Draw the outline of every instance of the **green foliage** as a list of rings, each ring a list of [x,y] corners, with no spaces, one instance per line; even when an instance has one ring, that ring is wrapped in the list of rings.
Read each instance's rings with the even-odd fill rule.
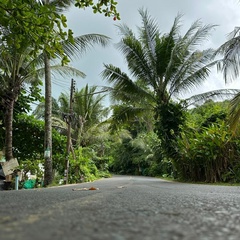
[[[239,144],[238,135],[232,136],[228,123],[228,113],[229,101],[219,102],[207,101],[202,105],[188,111],[186,123],[177,139],[176,146],[176,154],[172,160],[175,171],[177,171],[178,177],[184,180],[191,181],[196,181],[215,182],[219,181],[226,182],[240,182],[239,161],[240,156],[239,153]]]
[[[91,144],[91,139],[99,135],[99,130],[101,130],[101,126],[98,127],[102,119],[106,118],[108,114],[109,110],[103,106],[102,102],[105,96],[100,94],[96,93],[97,87],[92,85],[91,88],[87,85],[81,89],[74,92],[74,97],[73,112],[72,116],[69,115],[69,95],[65,93],[61,93],[58,100],[52,98],[53,108],[53,114],[54,118],[52,119],[53,127],[63,134],[66,134],[67,129],[66,124],[67,119],[71,117],[72,136],[73,141],[73,145],[78,145],[84,146],[89,145],[89,141]],[[44,103],[40,103],[37,107],[33,113],[37,118],[43,119],[44,117],[45,106]]]
[[[168,177],[174,177],[174,172],[172,162],[166,158],[161,158],[161,160],[159,160],[155,155],[154,158],[148,160],[151,160],[149,168],[147,168],[144,175],[151,176],[156,176],[163,177],[161,176]]]
[[[44,122],[36,120],[33,116],[30,116],[22,114],[24,115],[19,115],[15,120],[13,124],[13,136],[14,136],[13,140],[14,156],[18,158],[19,159],[36,159],[43,158],[44,148],[43,150],[44,136]],[[37,148],[35,147],[38,146]]]
[[[101,0],[96,3],[95,4],[94,0],[76,0],[75,6],[81,8],[89,7],[91,6],[93,10],[94,13],[102,13],[107,17],[113,16],[115,17],[114,20],[116,20],[116,19],[120,20],[120,16],[116,8],[117,2],[113,0]]]
[[[178,140],[178,153],[173,162],[176,168],[180,178],[185,179],[183,180],[212,182],[223,181],[240,181],[240,176],[235,176],[235,171],[238,170],[240,157],[239,152],[239,140],[236,138],[232,138],[231,134],[228,127],[223,121],[221,124],[213,124],[207,128],[203,128],[200,132],[188,130],[188,131],[182,132],[181,136]]]
[[[84,181],[91,181],[95,180],[98,176],[98,170],[93,160],[93,157],[94,153],[92,149],[79,147],[79,148],[75,150],[75,159],[71,154],[69,159],[70,163],[69,172],[69,182],[72,183],[78,183]]]
[[[53,3],[50,0],[47,5],[45,1],[39,1],[31,0],[27,1],[17,0],[4,0],[0,2],[0,22],[1,26],[0,33],[0,40],[9,46],[13,46],[17,49],[24,49],[30,46],[32,50],[30,54],[35,56],[44,49],[44,50],[50,57],[62,56],[62,64],[66,64],[68,60],[67,56],[64,52],[61,42],[66,41],[73,43],[73,33],[70,29],[66,31],[67,25],[67,20],[65,15],[59,13],[63,10],[70,6],[74,1],[69,1]],[[113,0],[101,0],[96,3],[92,0],[75,0],[75,5],[78,8],[92,7],[94,13],[102,13],[108,17],[113,16],[114,20],[121,19],[116,7],[117,3]]]
[[[34,161],[25,159],[25,160],[20,161],[19,170],[20,168],[23,172],[23,180],[26,180],[27,178],[27,174],[30,173],[32,174],[30,175],[36,175],[37,179],[42,179],[43,177],[43,169],[41,167],[42,163],[43,165],[43,160],[36,160]]]
[[[32,107],[31,103],[38,101],[42,101],[43,99],[41,92],[40,85],[41,85],[39,82],[39,86],[38,86],[34,84],[31,86],[29,86],[29,89],[21,89],[20,95],[19,95],[14,107],[14,114],[28,113],[31,111]]]
[[[149,175],[155,176],[162,173],[152,169],[155,168],[154,163],[158,157],[154,154],[159,144],[159,141],[155,133],[151,131],[152,132],[141,132],[134,138],[126,138],[120,143],[115,146],[115,150],[112,153],[113,160],[110,166],[110,170],[117,173],[124,174]]]
[[[20,160],[24,160],[28,159],[30,161],[34,161],[38,159],[43,159],[44,149],[43,145],[44,141],[44,122],[36,119],[32,116],[24,114],[20,114],[15,117],[13,124],[13,133],[14,137],[13,140],[13,144],[14,156]],[[60,154],[64,155],[66,146],[66,137],[61,135],[55,130],[53,130],[53,159]],[[4,129],[2,125],[0,129],[2,138],[0,142],[0,148],[3,148],[4,140],[3,135],[4,137]]]
[[[229,101],[219,102],[215,102],[211,100],[207,100],[203,105],[199,106],[196,107],[188,111],[187,117],[188,119],[188,123],[187,123],[189,127],[194,128],[208,127],[209,126],[213,123],[217,123],[222,120],[226,120],[227,118],[229,106]]]
[[[89,87],[88,84],[85,87],[80,90],[75,92],[74,97],[75,102],[74,107],[74,111],[77,115],[82,117],[84,122],[84,126],[86,129],[95,124],[100,122],[100,121],[106,114],[106,110],[103,106],[102,103],[106,95],[97,94],[97,86],[93,86]],[[80,125],[79,121],[75,124]]]
[[[173,99],[179,99],[179,96],[202,84],[206,79],[210,72],[210,67],[217,63],[212,61],[214,52],[212,49],[200,51],[197,47],[201,45],[213,29],[214,25],[204,25],[199,21],[194,22],[182,37],[180,34],[181,22],[181,15],[177,15],[169,32],[162,34],[156,21],[149,15],[147,10],[142,9],[138,11],[141,15],[142,25],[138,28],[137,35],[126,25],[119,25],[118,28],[122,36],[117,48],[122,52],[128,65],[128,69],[131,75],[129,76],[118,68],[110,64],[106,65],[102,75],[113,87],[111,93],[112,99],[118,101],[119,105],[114,107],[112,119],[116,130],[119,125],[125,127],[136,119],[142,119],[143,113],[150,117],[154,112],[155,118],[155,126],[156,132],[161,142],[161,155],[167,158],[173,157],[176,151],[176,139],[180,134],[181,128],[185,121],[185,112],[182,105],[173,102]],[[127,160],[119,160],[119,162],[129,163],[129,169],[134,168],[132,160],[128,160],[127,151],[120,156]],[[126,150],[132,151],[131,147],[127,146]]]
[[[31,47],[33,52],[29,53],[35,55],[41,50],[44,49],[49,55],[54,57],[56,52],[57,51],[63,55],[63,50],[61,46],[60,41],[68,39],[72,39],[72,33],[70,30],[68,33],[63,30],[64,27],[66,27],[66,18],[62,15],[58,14],[54,5],[50,4],[41,4],[37,1],[30,1],[12,0],[10,1],[1,1],[0,6],[0,21],[2,28],[0,32],[1,34],[1,40],[9,46],[13,46],[17,49],[23,49],[27,47]],[[8,34],[5,34],[4,28],[9,30]],[[64,57],[63,60],[67,60]]]
[[[170,36],[162,36],[160,39],[157,35],[156,40],[156,50],[155,48],[157,59],[156,61],[157,65],[156,67],[157,73],[162,79],[164,77],[164,73],[166,72],[169,62],[171,59],[172,52],[175,45],[174,41],[173,36],[169,35]],[[177,68],[177,65],[176,66]]]
[[[180,135],[181,131],[182,128],[185,123],[186,117],[184,107],[179,103],[170,102],[166,104],[161,104],[156,107],[156,115],[155,130],[161,142],[161,147],[166,157],[170,157],[170,158],[174,156],[176,149],[175,150],[177,136],[178,137]]]
[[[130,143],[131,139],[124,139],[115,149],[115,150],[112,154],[114,160],[111,164],[110,167],[110,171],[121,174],[134,174],[138,172],[138,164],[133,162],[132,159],[133,148]]]

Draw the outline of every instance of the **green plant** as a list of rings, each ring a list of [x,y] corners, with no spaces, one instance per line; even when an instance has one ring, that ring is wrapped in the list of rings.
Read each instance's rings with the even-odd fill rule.
[[[71,183],[75,183],[85,181],[91,181],[95,180],[98,176],[98,170],[93,160],[92,159],[94,152],[89,148],[85,148],[79,147],[79,148],[75,150],[75,157],[71,156],[70,154],[69,161],[70,159],[69,176],[69,182]]]
[[[161,141],[160,145],[165,157],[172,158],[174,155],[176,151],[176,140],[179,135],[180,135],[182,127],[185,123],[186,117],[185,110],[181,104],[179,103],[170,102],[166,104],[159,104],[156,108],[156,117],[155,130],[158,136]]]
[[[239,181],[239,174],[234,172],[237,170],[238,163],[240,159],[239,154],[239,141],[236,137],[232,137],[229,127],[222,121],[220,124],[213,124],[207,128],[204,128],[199,132],[191,130],[182,132],[181,137],[178,138],[178,150],[173,162],[178,172],[178,177],[185,180],[196,181],[214,182],[221,181],[227,182],[228,181]]]

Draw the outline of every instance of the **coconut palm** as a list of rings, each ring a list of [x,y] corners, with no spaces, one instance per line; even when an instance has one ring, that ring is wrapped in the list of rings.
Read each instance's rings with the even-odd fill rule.
[[[40,120],[44,120],[45,108],[45,102],[40,102],[37,106],[32,113],[32,116],[33,114],[35,118]],[[57,116],[58,118],[59,114],[59,110],[60,112],[58,101],[54,98],[52,98],[52,117],[56,117]]]
[[[119,68],[112,65],[105,65],[105,69],[101,74],[112,86],[113,91],[111,93],[113,98],[122,101],[120,102],[125,104],[121,106],[121,110],[114,117],[120,122],[130,118],[131,116],[136,117],[136,114],[145,111],[154,111],[156,122],[161,125],[161,114],[168,108],[178,112],[179,109],[173,107],[173,102],[200,86],[206,80],[209,75],[211,67],[215,65],[218,61],[213,61],[214,49],[198,50],[201,48],[203,41],[207,39],[215,25],[203,25],[199,20],[194,22],[186,32],[185,34],[181,35],[181,15],[178,15],[175,19],[169,33],[161,34],[158,26],[155,20],[151,18],[145,9],[139,10],[142,20],[142,26],[138,28],[138,36],[127,26],[123,24],[118,26],[118,30],[122,34],[122,38],[120,42],[117,46],[124,56],[128,65],[129,75],[123,72]],[[201,98],[214,95],[210,93],[201,96]],[[169,128],[168,136],[172,135]],[[228,92],[219,90],[220,93]]]
[[[76,146],[86,145],[86,138],[90,139],[89,136],[94,128],[96,133],[97,125],[101,123],[103,119],[107,117],[108,113],[108,109],[103,107],[102,103],[105,95],[97,92],[97,87],[93,86],[89,87],[88,84],[86,86],[78,91],[78,89],[74,94],[74,99],[73,110],[74,118],[72,123],[73,133],[73,138]],[[60,104],[60,108],[62,112],[67,113],[69,108],[69,97],[67,94],[61,93],[59,100]]]
[[[240,27],[236,27],[228,36],[228,40],[217,49],[216,53],[219,54],[223,55],[223,58],[219,61],[218,65],[218,69],[223,72],[223,75],[226,83],[230,82],[239,77],[240,71]],[[238,91],[232,99],[230,105],[231,105],[230,112],[230,123],[231,129],[235,131],[238,125],[238,123],[240,116],[240,91]]]
[[[77,146],[86,144],[86,136],[88,131],[89,133],[92,128],[96,129],[96,125],[100,124],[103,120],[103,119],[107,117],[108,113],[108,108],[104,107],[103,104],[103,99],[104,99],[106,95],[104,94],[100,94],[97,92],[97,88],[98,87],[94,86],[89,87],[87,84],[86,87],[75,93],[75,99],[74,110],[76,114],[77,112],[77,121],[76,128],[77,130],[76,135],[77,143],[76,141]]]
[[[12,146],[12,126],[13,118],[14,106],[22,89],[29,84],[39,84],[42,80],[44,76],[44,71],[42,55],[34,56],[34,57],[29,54],[31,50],[26,48],[22,51],[15,49],[10,48],[6,49],[4,45],[0,45],[0,51],[1,55],[0,64],[0,77],[1,87],[0,91],[1,101],[1,106],[4,113],[5,137],[5,156],[7,160],[13,159]],[[82,72],[69,66],[54,65],[56,66],[52,66],[52,71],[56,72],[60,75],[65,76],[72,76],[83,77],[84,75]]]
[[[1,43],[0,48],[0,52],[1,56],[0,63],[0,79],[1,87],[0,91],[1,101],[1,107],[4,114],[5,138],[5,155],[7,162],[13,158],[12,145],[12,127],[13,117],[14,105],[20,93],[24,83],[36,82],[39,81],[39,76],[35,70],[35,66],[37,59],[34,59],[29,56],[29,49],[25,49],[24,52],[17,52],[16,49],[6,49]]]
[[[72,134],[74,141],[77,146],[82,145],[80,144],[89,140],[85,139],[95,138],[90,135],[94,132],[97,132],[98,125],[107,117],[108,113],[108,108],[105,108],[102,103],[105,95],[98,92],[96,86],[89,87],[88,84],[83,88],[75,91],[74,96],[73,112],[72,121]],[[53,109],[52,126],[57,129],[61,131],[62,134],[66,134],[67,127],[66,122],[69,110],[70,97],[68,93],[61,93],[57,101],[54,97],[53,100],[54,105]],[[33,112],[33,115],[43,120],[44,104],[40,103],[37,107]]]
[[[45,149],[50,150],[50,155],[45,155],[45,170],[44,185],[49,185],[52,181],[52,154],[51,156],[52,148],[52,101],[51,103],[52,97],[51,77],[50,70],[50,57],[45,53],[44,61],[45,65],[45,138],[44,145]],[[74,38],[74,42],[67,40],[63,43],[63,47],[65,55],[71,59],[72,57],[80,54],[88,48],[97,43],[103,46],[107,44],[109,39],[105,36],[97,34],[91,34]],[[46,4],[54,5],[56,7],[56,11],[60,13],[67,10],[75,1],[73,0],[42,0],[41,3]],[[56,52],[56,56],[59,56],[59,52]],[[60,57],[62,57],[61,53]]]

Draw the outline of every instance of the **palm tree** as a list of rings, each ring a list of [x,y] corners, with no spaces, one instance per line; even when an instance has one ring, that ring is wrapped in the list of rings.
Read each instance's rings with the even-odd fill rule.
[[[127,62],[129,71],[131,76],[123,72],[117,67],[105,64],[105,69],[101,75],[113,86],[112,97],[125,103],[125,106],[121,106],[121,110],[114,117],[119,121],[123,121],[143,111],[154,111],[156,122],[161,125],[161,115],[166,109],[175,109],[177,113],[179,109],[173,107],[173,101],[175,101],[186,93],[198,87],[206,80],[209,75],[211,67],[215,65],[217,61],[213,61],[214,49],[199,50],[203,41],[207,39],[214,25],[203,25],[199,20],[193,23],[183,36],[180,35],[181,25],[181,15],[177,16],[169,33],[165,34],[161,34],[158,26],[155,20],[151,18],[145,9],[138,10],[142,19],[142,26],[138,28],[138,36],[135,36],[134,32],[127,26],[123,24],[118,26],[119,31],[122,35],[122,39],[118,45],[118,49],[122,52]],[[168,137],[172,135],[169,128],[168,130]],[[176,130],[179,128],[179,123],[177,122]],[[208,93],[205,97],[212,94]],[[161,140],[167,141],[167,138]]]
[[[219,70],[223,72],[223,75],[226,83],[230,82],[235,79],[239,77],[240,69],[240,27],[236,27],[229,35],[228,40],[217,49],[216,54],[220,54],[223,55],[223,58],[219,60],[218,67]],[[230,125],[232,130],[234,131],[237,129],[238,123],[240,116],[240,91],[238,91],[232,99],[230,105],[231,105],[230,112]]]
[[[103,120],[103,119],[107,117],[108,113],[108,108],[104,108],[103,104],[102,103],[106,95],[104,93],[103,95],[98,92],[97,91],[97,86],[93,86],[89,87],[87,84],[86,87],[75,93],[75,98],[74,111],[77,115],[76,130],[76,136],[75,136],[77,141],[76,144],[77,146],[84,145],[86,144],[86,140],[85,136],[92,128],[96,128],[96,125],[100,124]]]
[[[45,108],[45,102],[40,102],[37,106],[32,113],[32,114],[35,118],[40,120],[44,120]],[[60,112],[59,105],[57,99],[56,99],[52,97],[52,117],[58,117],[59,115],[59,110]]]
[[[22,51],[15,49],[10,48],[6,49],[4,45],[1,45],[0,48],[1,55],[0,64],[0,77],[1,87],[0,91],[1,101],[1,107],[4,113],[5,137],[5,156],[7,160],[13,159],[12,144],[12,126],[13,118],[14,106],[22,89],[27,88],[27,85],[32,84],[39,84],[42,80],[44,76],[43,59],[42,54],[33,57],[29,54],[32,49],[25,49]],[[51,66],[53,73],[60,75],[69,77],[70,76],[84,77],[84,74],[80,71],[69,66],[54,65],[56,66]]]
[[[39,74],[36,70],[36,66],[39,60],[38,58],[34,58],[29,55],[30,49],[26,49],[23,51],[19,51],[14,48],[10,48],[6,49],[4,45],[1,42],[0,49],[1,58],[0,61],[0,79],[1,87],[0,91],[1,101],[1,107],[3,111],[4,115],[5,137],[5,155],[7,162],[13,158],[12,143],[12,125],[13,119],[14,105],[17,100],[20,93],[25,84],[30,83],[35,83],[40,81]]]
[[[97,90],[97,86],[93,86],[89,87],[88,84],[84,88],[75,91],[74,95],[73,114],[72,129],[73,127],[73,138],[76,145],[77,146],[83,145],[85,141],[84,140],[86,135],[88,131],[91,131],[91,129],[95,129],[97,125],[101,123],[108,115],[108,108],[104,108],[102,103],[105,95],[100,94]],[[69,100],[70,96],[65,93],[61,93],[58,99],[60,104],[58,113],[58,117],[60,118],[68,113],[69,109]],[[56,118],[55,121],[56,124]]]
[[[102,92],[98,92],[96,86],[89,87],[88,84],[84,88],[75,91],[74,96],[73,112],[72,121],[72,137],[75,144],[79,146],[86,143],[87,139],[93,138],[93,136],[90,136],[92,132],[97,132],[98,124],[102,124],[100,123],[107,118],[109,112],[107,107],[106,109],[102,103],[105,95],[99,94]],[[52,126],[62,132],[62,134],[66,134],[67,127],[66,123],[67,117],[69,111],[69,107],[70,97],[68,93],[61,93],[57,101],[54,97],[52,100],[54,104],[53,111],[52,122]],[[40,119],[44,118],[43,114],[45,110],[44,109],[44,104],[40,103],[37,107],[33,112],[34,116]]]
[[[52,104],[51,99],[52,101],[51,85],[50,62],[50,57],[45,52],[44,64],[45,62],[45,139],[44,146],[46,150],[50,151],[50,154],[45,155],[45,171],[44,184],[45,186],[49,185],[52,181],[52,121],[51,123],[52,115]],[[95,43],[99,43],[103,46],[107,46],[106,45],[109,39],[108,37],[98,34],[91,34],[87,35],[81,36],[74,39],[74,43],[68,40],[63,42],[63,46],[65,54],[71,59],[75,56],[80,54]],[[68,9],[75,1],[73,0],[66,0],[62,1],[58,0],[43,0],[42,3],[45,4],[50,4],[55,6],[58,13],[62,12]],[[60,54],[56,52],[57,57]]]
[[[12,159],[12,119],[13,121],[12,113],[14,104],[21,89],[23,83],[26,79],[23,72],[26,68],[21,68],[22,61],[21,56],[25,55],[24,51],[21,50],[26,50],[30,52],[29,46],[31,46],[31,43],[24,42],[24,47],[17,49],[9,49],[5,52],[2,47],[1,52],[2,62],[11,59],[10,62],[3,63],[0,67],[1,69],[1,82],[3,85],[3,89],[7,91],[2,92],[2,104],[1,108],[5,111],[5,123],[7,124],[6,131],[6,156],[7,160]],[[52,113],[51,105],[52,107],[51,98],[51,83],[50,62],[50,58],[45,51],[44,55],[45,73],[45,97],[46,101],[45,102],[46,106],[45,108],[46,112],[45,117],[46,126],[45,133],[46,133],[45,140],[45,148],[49,147],[51,150],[51,111]],[[82,36],[80,38],[76,38],[74,43],[67,41],[63,43],[63,47],[67,56],[71,55],[74,56],[74,51],[82,52],[80,50],[85,50],[94,43],[99,43],[105,46],[109,39],[105,36],[97,34],[88,35]],[[68,8],[71,4],[75,2],[74,0],[55,0],[51,1],[47,0],[37,1],[42,4],[50,4],[54,5],[57,12],[61,11]],[[51,170],[51,153],[50,157],[46,157],[46,168],[45,185],[48,185],[51,181],[52,177]],[[2,34],[5,34],[9,31],[2,26],[1,31]],[[1,42],[1,47],[5,46],[3,42]],[[56,52],[56,56],[60,56],[58,52]],[[28,57],[28,61],[32,62],[32,58],[31,61]],[[31,56],[31,54],[27,54],[27,56]],[[13,50],[12,54],[9,53]],[[8,96],[5,94],[8,93]]]

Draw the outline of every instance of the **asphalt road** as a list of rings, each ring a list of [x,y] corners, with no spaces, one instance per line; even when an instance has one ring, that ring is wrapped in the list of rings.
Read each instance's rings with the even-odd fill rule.
[[[0,191],[0,240],[70,240],[74,239],[85,240],[153,240],[203,239],[230,240],[240,239],[240,187],[235,187],[189,184],[174,183],[152,178],[142,177],[116,176],[109,179],[104,179],[91,183],[86,183],[53,188],[29,190],[5,191]],[[91,187],[100,188],[97,190],[84,190]]]

